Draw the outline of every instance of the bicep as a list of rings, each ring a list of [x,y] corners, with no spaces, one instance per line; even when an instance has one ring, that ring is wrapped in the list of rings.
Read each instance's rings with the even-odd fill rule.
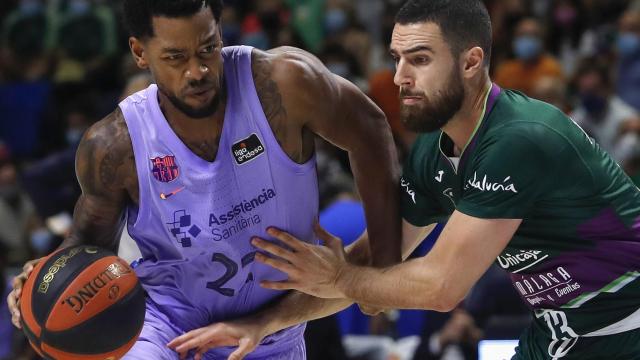
[[[466,215],[455,210],[433,248],[422,260],[426,267],[437,269],[439,274],[449,295],[460,301],[484,273],[504,249],[512,238],[523,219],[482,219]]]
[[[79,244],[90,244],[104,247],[115,250],[124,224],[124,213],[127,197],[125,182],[127,178],[125,175],[135,169],[130,169],[129,157],[127,144],[112,137],[119,132],[112,121],[97,124],[85,134],[79,146],[76,158],[76,173],[82,192],[75,206],[71,233],[64,245]]]

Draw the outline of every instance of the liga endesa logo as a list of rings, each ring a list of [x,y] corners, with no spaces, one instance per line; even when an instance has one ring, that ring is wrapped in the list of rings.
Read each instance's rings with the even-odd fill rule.
[[[232,146],[232,151],[235,160],[238,165],[241,165],[252,160],[256,158],[263,153],[264,153],[265,149],[260,140],[256,134],[252,134],[252,135],[245,139],[237,142]]]

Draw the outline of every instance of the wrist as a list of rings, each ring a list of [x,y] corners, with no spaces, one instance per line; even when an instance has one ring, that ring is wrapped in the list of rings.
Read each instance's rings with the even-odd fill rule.
[[[351,264],[345,261],[342,265],[338,270],[334,282],[334,286],[341,296],[343,298],[350,298],[350,278],[357,270],[357,266]]]
[[[278,316],[274,316],[269,314],[269,312],[261,312],[252,317],[246,318],[246,325],[254,328],[254,330],[258,335],[260,339],[264,339],[264,338],[285,328],[278,320]]]

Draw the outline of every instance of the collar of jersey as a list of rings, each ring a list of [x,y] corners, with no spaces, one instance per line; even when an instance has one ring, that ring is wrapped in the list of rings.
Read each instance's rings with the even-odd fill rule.
[[[496,84],[491,83],[485,95],[485,98],[483,102],[483,110],[471,135],[461,152],[459,158],[461,159],[457,167],[452,164],[452,167],[457,171],[462,163],[462,159],[467,149],[472,142],[475,138],[479,129],[484,122],[487,113],[488,103],[493,91],[496,90],[496,94],[494,99],[498,99],[497,98],[500,92],[500,88]],[[451,162],[449,158],[442,149],[442,138],[445,134],[442,130],[438,143],[439,149],[441,153],[445,158]],[[495,101],[489,106],[493,107],[495,105]]]

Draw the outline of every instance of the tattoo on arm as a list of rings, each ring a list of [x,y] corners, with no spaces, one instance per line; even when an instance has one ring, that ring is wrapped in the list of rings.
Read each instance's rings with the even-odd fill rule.
[[[133,151],[122,115],[119,110],[92,127],[84,137],[78,149],[76,160],[76,170],[82,191],[74,211],[74,219],[70,236],[62,245],[67,246],[78,244],[92,244],[116,250],[119,239],[124,223],[124,211],[128,198],[138,201],[137,186],[137,179]]]

